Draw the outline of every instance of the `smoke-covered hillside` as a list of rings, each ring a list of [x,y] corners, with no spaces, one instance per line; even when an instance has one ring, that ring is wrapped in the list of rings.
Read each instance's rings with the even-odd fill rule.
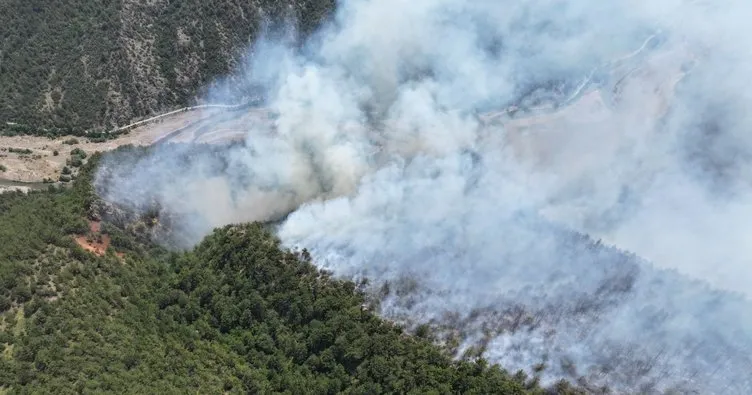
[[[752,392],[752,312],[747,285],[752,278],[748,256],[748,214],[752,195],[747,173],[752,146],[749,135],[750,58],[743,44],[752,33],[744,17],[752,10],[746,2],[732,0],[710,4],[685,1],[479,1],[443,0],[410,2],[343,0],[333,21],[317,31],[301,49],[281,35],[254,43],[249,63],[238,72],[249,86],[264,86],[266,105],[276,118],[271,128],[248,125],[245,143],[216,147],[204,155],[167,144],[140,155],[115,154],[104,161],[96,184],[103,197],[119,205],[161,210],[178,218],[187,246],[217,226],[241,221],[274,221],[284,244],[309,248],[319,264],[346,278],[367,277],[384,316],[414,325],[433,325],[441,339],[460,352],[479,353],[508,367],[543,370],[543,379],[579,378],[593,386],[607,385],[619,392],[746,394]],[[225,90],[215,90],[211,97],[222,98]]]
[[[80,393],[167,394],[175,393],[228,394],[365,394],[396,393],[578,395],[583,393],[564,381],[549,390],[541,387],[536,378],[520,372],[513,374],[481,360],[455,361],[427,339],[407,335],[402,328],[369,312],[362,293],[353,282],[339,280],[312,265],[308,252],[287,250],[262,224],[231,225],[217,230],[192,251],[169,252],[144,239],[146,224],[138,219],[121,225],[96,220],[99,205],[91,185],[91,174],[100,154],[93,154],[71,186],[27,193],[0,193],[0,386],[0,392],[55,394]]]

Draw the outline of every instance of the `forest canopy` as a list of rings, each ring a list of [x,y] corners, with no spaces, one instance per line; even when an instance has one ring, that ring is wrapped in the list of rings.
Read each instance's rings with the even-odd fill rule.
[[[167,110],[195,104],[220,77],[228,74],[242,62],[243,57],[265,27],[288,21],[296,21],[295,27],[301,36],[309,35],[334,11],[335,0],[274,1],[240,2],[225,0],[209,2],[194,0],[155,2],[120,0],[54,2],[39,0],[9,0],[0,3],[0,134],[12,135],[23,134],[58,136],[87,134],[95,137],[117,126]]]
[[[191,251],[169,251],[140,236],[145,226],[122,227],[100,222],[94,211],[98,203],[91,184],[91,173],[100,156],[95,153],[71,187],[38,192],[0,194],[0,349],[0,393],[55,393],[106,392],[129,393],[285,393],[290,394],[473,393],[477,394],[576,393],[566,382],[546,391],[524,373],[511,374],[480,359],[454,361],[442,348],[372,314],[358,284],[337,279],[313,266],[307,251],[288,251],[261,223],[230,225],[216,230]],[[110,243],[104,251],[87,251],[81,246],[104,240]]]

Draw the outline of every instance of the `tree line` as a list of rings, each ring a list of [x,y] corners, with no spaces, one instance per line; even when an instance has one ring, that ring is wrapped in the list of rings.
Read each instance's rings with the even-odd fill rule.
[[[453,361],[443,349],[371,313],[358,284],[333,278],[330,273],[317,269],[306,251],[289,251],[260,223],[230,225],[216,230],[191,251],[170,251],[133,232],[145,227],[122,228],[108,223],[100,231],[112,238],[112,245],[102,257],[84,250],[73,239],[93,232],[88,222],[94,218],[98,200],[91,183],[92,173],[101,154],[93,154],[69,189],[50,186],[47,191],[0,194],[0,327],[0,390],[12,393],[78,393],[82,392],[163,393],[408,394],[512,394],[579,393],[565,382],[547,390],[539,386],[536,379],[519,372],[513,374],[482,359]]]

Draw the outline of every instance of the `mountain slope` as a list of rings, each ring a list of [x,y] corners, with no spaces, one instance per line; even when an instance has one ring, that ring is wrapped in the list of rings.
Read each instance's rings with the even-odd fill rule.
[[[334,8],[334,0],[276,1],[242,2],[227,0],[208,3],[194,0],[176,2],[164,1],[110,0],[94,3],[78,0],[63,3],[57,2],[11,0],[0,3],[0,120],[5,133],[60,134],[80,129],[105,128],[164,110],[189,104],[202,94],[201,88],[230,71],[259,34],[264,24],[297,19],[300,34],[309,34]],[[8,126],[6,122],[22,124]],[[63,129],[51,131],[52,126]]]
[[[365,299],[354,283],[336,280],[312,266],[305,251],[297,253],[280,248],[279,241],[259,224],[227,226],[214,232],[191,252],[170,252],[137,239],[149,225],[140,222],[127,230],[104,224],[88,227],[85,217],[96,201],[89,179],[97,154],[72,187],[25,195],[12,193],[0,195],[0,295],[0,391],[15,393],[74,393],[86,391],[129,393],[366,393],[544,393],[522,374],[513,376],[480,360],[452,362],[446,353],[422,338],[407,336],[399,327],[378,318],[364,308]],[[102,256],[85,251],[80,245],[96,244],[98,239],[111,245]],[[552,392],[572,393],[564,383]]]

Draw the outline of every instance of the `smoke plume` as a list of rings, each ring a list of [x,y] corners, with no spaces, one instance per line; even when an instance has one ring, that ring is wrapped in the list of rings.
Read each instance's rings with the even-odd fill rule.
[[[752,54],[744,47],[752,32],[748,19],[752,6],[742,1],[579,1],[348,0],[340,3],[335,16],[302,46],[290,44],[289,35],[267,36],[252,47],[248,63],[232,80],[263,91],[265,113],[257,122],[243,122],[244,142],[199,149],[164,143],[143,154],[115,154],[105,159],[96,183],[103,198],[137,209],[157,205],[181,216],[187,247],[217,226],[240,221],[277,221],[277,233],[287,246],[308,248],[322,266],[346,278],[368,277],[384,316],[412,325],[431,324],[442,342],[455,345],[458,355],[474,350],[512,370],[544,363],[543,381],[583,378],[593,386],[608,385],[617,392],[752,393],[752,307],[748,285],[752,280],[752,209],[751,160]],[[219,88],[211,97],[224,103],[241,99],[223,96]]]

